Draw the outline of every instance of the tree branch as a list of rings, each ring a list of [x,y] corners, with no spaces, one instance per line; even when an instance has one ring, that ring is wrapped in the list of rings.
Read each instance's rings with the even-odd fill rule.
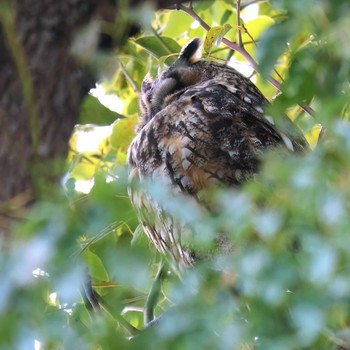
[[[244,46],[242,41],[241,24],[240,10],[241,8],[241,0],[237,0],[236,8],[237,16],[237,31],[238,41],[238,45],[243,48]]]
[[[259,68],[257,63],[250,54],[246,51],[244,47],[225,38],[223,38],[221,42],[233,50],[238,52],[249,64],[255,71],[259,72]],[[192,7],[187,7],[181,4],[180,3],[179,8],[180,9],[189,15],[195,20],[207,31],[211,29],[209,25],[201,18],[198,15],[193,9]],[[266,79],[277,89],[277,90],[281,92],[281,83],[271,76]],[[300,103],[302,104],[298,104],[303,110],[312,116],[316,115],[315,114],[312,108],[308,105]],[[240,2],[240,0],[237,0],[237,7]]]

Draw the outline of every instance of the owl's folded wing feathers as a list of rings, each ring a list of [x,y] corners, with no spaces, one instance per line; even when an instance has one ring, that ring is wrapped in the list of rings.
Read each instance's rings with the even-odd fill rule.
[[[175,195],[183,196],[186,201],[198,201],[202,191],[213,186],[236,186],[250,178],[258,171],[261,153],[266,149],[279,146],[295,151],[301,151],[308,148],[307,143],[302,134],[286,116],[282,117],[287,128],[280,130],[269,117],[264,115],[263,108],[268,102],[255,85],[232,68],[212,62],[192,60],[199,48],[200,41],[196,39],[191,44],[184,48],[177,62],[162,74],[153,82],[147,79],[143,85],[141,98],[142,116],[138,133],[130,145],[128,157],[130,180],[144,182],[148,179],[170,189],[169,201]],[[190,265],[193,261],[193,255],[188,243],[184,241],[189,229],[168,212],[165,204],[154,198],[146,191],[135,189],[131,186],[129,190],[130,196],[139,213],[139,217],[146,233],[158,250],[171,256],[173,260],[183,265]]]

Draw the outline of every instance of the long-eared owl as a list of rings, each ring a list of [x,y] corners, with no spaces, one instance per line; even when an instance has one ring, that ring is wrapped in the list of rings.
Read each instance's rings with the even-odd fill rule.
[[[301,151],[307,147],[307,143],[300,132],[286,116],[286,123],[290,124],[285,132],[278,131],[270,117],[264,116],[263,107],[268,101],[251,81],[235,70],[227,65],[201,60],[201,39],[195,38],[186,45],[173,65],[164,71],[153,81],[147,76],[143,82],[140,100],[141,118],[137,134],[130,146],[128,153],[129,179],[133,181],[144,181],[148,179],[155,182],[170,184],[172,191],[184,194],[184,200],[196,198],[199,192],[213,185],[237,186],[257,172],[259,165],[259,157],[264,149],[280,145],[292,151]],[[182,235],[188,235],[187,228],[179,224],[164,212],[164,208],[147,193],[131,189],[129,193],[145,232],[159,251],[169,255],[179,266],[193,264],[195,254],[182,243]]]

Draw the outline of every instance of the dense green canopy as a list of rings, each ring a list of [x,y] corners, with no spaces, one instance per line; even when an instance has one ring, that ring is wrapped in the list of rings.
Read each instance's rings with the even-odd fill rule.
[[[103,97],[88,95],[81,106],[79,124],[75,128],[70,143],[67,172],[56,195],[36,203],[14,229],[11,241],[3,240],[0,258],[0,349],[33,349],[34,341],[42,349],[266,349],[350,349],[349,327],[350,317],[350,156],[349,91],[350,61],[350,2],[346,0],[201,1],[183,4],[176,10],[155,11],[149,6],[133,14],[144,28],[115,52],[95,55],[89,62],[90,69],[98,74],[99,91],[115,96],[111,99],[118,112],[113,112],[101,104]],[[284,112],[300,127],[312,147],[307,154],[301,156],[272,151],[264,156],[261,172],[241,188],[220,190],[210,195],[218,214],[196,220],[196,244],[209,247],[219,229],[227,232],[235,247],[232,255],[199,263],[180,278],[169,271],[163,283],[160,300],[156,308],[156,315],[162,315],[158,323],[143,331],[143,308],[161,259],[143,232],[127,195],[126,154],[138,117],[138,92],[144,77],[149,71],[152,76],[174,61],[182,46],[196,35],[204,40],[204,58],[232,64],[246,73],[272,103],[267,112],[277,120]],[[152,190],[174,202],[174,215],[185,220],[196,213],[179,198],[167,198],[167,192],[158,186]],[[84,295],[88,275],[103,308],[95,313]]]

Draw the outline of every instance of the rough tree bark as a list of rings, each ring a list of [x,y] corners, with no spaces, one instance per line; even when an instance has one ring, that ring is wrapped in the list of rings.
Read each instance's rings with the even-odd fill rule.
[[[35,200],[50,195],[54,185],[62,174],[64,161],[68,148],[68,143],[74,124],[76,123],[82,99],[94,82],[88,70],[72,52],[72,46],[78,39],[82,28],[90,26],[97,20],[109,21],[118,23],[118,0],[6,0],[0,4],[0,166],[0,235],[9,231],[10,224],[15,220],[22,217],[26,207]],[[173,6],[182,1],[168,0],[154,0],[153,5],[158,8]],[[140,0],[129,0],[130,9],[145,1]],[[125,38],[129,33],[118,33],[118,38]]]

